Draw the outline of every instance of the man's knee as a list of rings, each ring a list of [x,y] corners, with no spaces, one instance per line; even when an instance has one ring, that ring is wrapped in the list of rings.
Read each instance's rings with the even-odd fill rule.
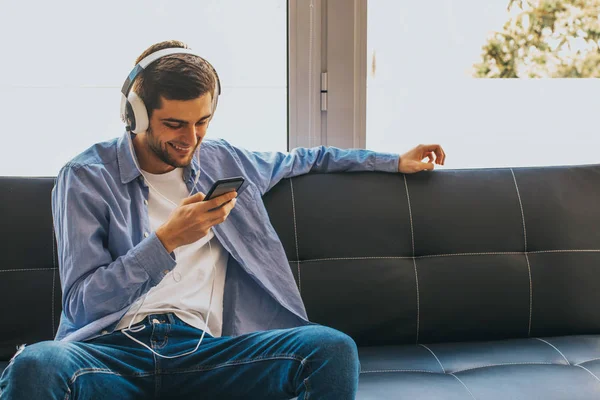
[[[326,354],[341,360],[346,363],[358,363],[358,350],[355,342],[351,337],[344,333],[335,329],[329,327],[318,325],[312,325],[304,328],[306,328],[305,334],[308,339],[314,346],[319,348]]]
[[[22,351],[13,358],[6,370],[7,379],[25,379],[34,377],[37,382],[50,375],[54,376],[69,372],[67,370],[72,362],[73,353],[72,344],[61,342],[49,341],[41,342],[25,347]]]
[[[77,351],[74,344],[61,342],[48,341],[34,344],[26,347],[15,355],[7,367],[0,381],[1,399],[13,399],[64,398],[69,389],[69,380],[77,364]]]

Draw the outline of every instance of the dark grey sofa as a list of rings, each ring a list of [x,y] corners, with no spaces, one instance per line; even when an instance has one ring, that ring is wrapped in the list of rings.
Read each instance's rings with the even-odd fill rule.
[[[282,181],[263,198],[273,224],[281,238],[311,320],[349,333],[359,345],[361,372],[358,399],[600,399],[600,165],[517,169],[449,170],[405,176],[379,173],[313,174]],[[56,330],[62,306],[49,199],[54,178],[4,178],[0,178],[2,228],[0,278],[0,369],[4,368],[18,344],[51,339]]]

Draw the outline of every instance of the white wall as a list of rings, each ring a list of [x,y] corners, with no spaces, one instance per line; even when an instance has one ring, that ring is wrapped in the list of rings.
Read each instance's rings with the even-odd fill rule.
[[[3,53],[0,65],[0,113],[3,156],[0,160],[0,175],[54,176],[65,162],[94,143],[122,135],[123,127],[119,117],[120,88],[138,55],[150,45],[163,40],[176,39],[185,42],[211,62],[218,71],[223,87],[218,110],[209,130],[209,136],[224,138],[240,146],[258,150],[287,150],[287,121],[286,2],[279,0],[263,0],[256,2],[237,0],[124,1],[106,0],[95,2],[63,0],[50,1],[4,1],[0,3],[0,47]]]

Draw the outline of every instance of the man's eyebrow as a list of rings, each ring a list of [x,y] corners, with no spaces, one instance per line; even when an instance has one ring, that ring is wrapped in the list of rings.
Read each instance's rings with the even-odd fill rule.
[[[174,118],[164,118],[160,121],[178,123],[184,125],[188,124],[188,122],[187,121]],[[211,117],[212,114],[208,114],[202,117],[201,117],[199,121],[202,121],[207,119]]]

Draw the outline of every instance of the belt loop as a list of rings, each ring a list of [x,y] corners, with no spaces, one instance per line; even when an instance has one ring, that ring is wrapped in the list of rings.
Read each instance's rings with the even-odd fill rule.
[[[146,318],[150,326],[151,325],[158,324],[162,323],[161,319],[162,315],[158,314],[149,314]]]
[[[157,323],[163,323],[176,324],[177,319],[175,315],[172,313],[162,313],[158,314],[150,314],[144,319],[148,319],[147,320],[150,325]]]
[[[176,322],[175,318],[173,313],[167,313],[165,315],[169,323],[169,324],[174,325]]]

